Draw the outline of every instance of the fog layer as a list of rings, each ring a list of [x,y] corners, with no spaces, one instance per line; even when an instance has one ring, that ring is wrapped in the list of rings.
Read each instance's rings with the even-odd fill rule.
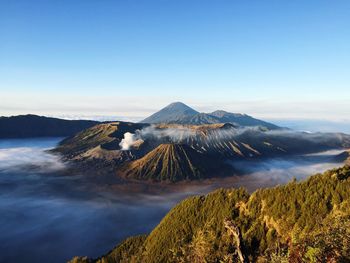
[[[180,200],[190,195],[206,193],[218,187],[231,187],[246,186],[251,192],[259,187],[270,186],[289,181],[293,178],[302,179],[310,175],[342,164],[333,162],[333,158],[338,152],[325,153],[316,155],[301,156],[290,159],[274,159],[270,160],[237,162],[232,163],[239,175],[234,176],[223,179],[213,179],[205,181],[183,184],[166,194],[138,192],[134,185],[118,187],[90,182],[84,174],[69,174],[65,173],[67,165],[62,163],[59,157],[45,152],[59,142],[58,138],[41,140],[0,140],[0,262],[63,262],[76,255],[84,255],[95,257],[105,253],[124,238],[133,235],[147,233],[155,227],[164,215]],[[160,186],[155,186],[158,191]]]

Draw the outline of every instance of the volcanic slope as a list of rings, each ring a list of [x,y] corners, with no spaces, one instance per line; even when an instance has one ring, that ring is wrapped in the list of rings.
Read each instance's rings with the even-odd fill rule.
[[[153,123],[151,124],[160,123],[177,123],[181,122],[182,119],[191,117],[199,113],[195,110],[181,102],[174,102],[165,107],[142,121],[142,123]]]
[[[270,157],[317,152],[333,149],[350,148],[350,136],[343,134],[306,133],[289,131],[267,131],[261,128],[241,128],[231,124],[191,125],[165,124],[154,125],[135,123],[115,122],[96,125],[62,141],[54,151],[62,153],[65,159],[72,160],[102,159],[123,156],[122,161],[126,161],[142,157],[157,147],[161,144],[172,143],[176,144],[187,145],[202,154],[224,158],[235,159],[258,158]],[[129,133],[134,134],[136,138],[129,150],[123,151],[120,146],[120,142],[124,139],[125,133]]]
[[[120,143],[123,137],[126,132],[135,132],[135,130],[141,129],[148,125],[123,122],[114,122],[110,123],[106,123],[97,125],[76,134],[62,141],[57,148],[53,149],[53,152],[62,154],[63,159],[87,164],[91,167],[102,168],[109,166],[116,167],[125,162],[136,158],[136,152],[126,151],[120,150]],[[138,151],[139,154],[142,151]]]
[[[159,181],[170,181],[172,182],[184,180],[188,180],[201,179],[209,177],[213,177],[223,173],[224,171],[229,172],[229,166],[224,164],[220,161],[200,153],[187,145],[171,144],[162,144],[143,157],[139,159],[126,164],[120,171],[126,177],[135,179]]]

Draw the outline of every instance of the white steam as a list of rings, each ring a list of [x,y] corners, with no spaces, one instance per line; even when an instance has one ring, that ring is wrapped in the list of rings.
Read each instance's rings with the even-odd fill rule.
[[[344,134],[320,133],[310,133],[298,132],[291,130],[275,130],[263,131],[259,126],[231,128],[212,128],[206,129],[196,128],[192,128],[184,126],[168,127],[165,128],[152,125],[139,130],[137,130],[133,133],[125,132],[124,137],[119,144],[122,150],[129,150],[137,145],[139,140],[145,141],[150,140],[159,140],[164,142],[181,143],[189,143],[195,141],[198,143],[206,144],[211,143],[221,143],[222,141],[234,139],[239,136],[247,132],[249,137],[254,136],[257,138],[262,135],[261,139],[265,138],[268,140],[271,136],[275,139],[279,137],[282,138],[294,140],[296,139],[300,140],[304,140],[318,144],[322,144],[327,145],[328,141],[338,142],[339,146],[341,145],[340,141],[344,140],[344,143],[350,145],[350,138],[346,138]]]
[[[121,141],[120,144],[119,144],[122,150],[129,150],[135,142],[136,141],[135,134],[128,132],[127,131],[124,135],[124,137]]]
[[[134,134],[129,132],[124,133],[124,137],[119,144],[122,150],[129,150],[136,145],[139,141],[143,141],[149,139],[156,139],[158,140],[167,139],[172,142],[179,142],[188,138],[192,136],[195,136],[196,132],[195,131],[185,127],[173,128],[157,128],[153,126],[149,126],[140,130],[136,130]]]
[[[153,126],[148,126],[148,127],[141,129],[143,130],[138,130],[136,133],[142,138],[146,139],[151,137],[155,137],[157,139],[161,139],[168,138],[170,141],[175,142],[179,142],[188,138],[196,135],[196,131],[192,129],[185,127],[180,126],[176,128],[157,128]]]

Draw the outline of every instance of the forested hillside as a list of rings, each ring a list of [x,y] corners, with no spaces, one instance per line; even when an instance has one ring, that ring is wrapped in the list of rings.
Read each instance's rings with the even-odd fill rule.
[[[323,174],[317,174],[302,182],[293,181],[285,185],[267,189],[258,190],[251,195],[244,189],[219,189],[205,196],[195,196],[182,201],[167,214],[156,228],[147,236],[138,236],[127,239],[106,255],[96,260],[85,258],[74,258],[71,262],[203,262],[273,262],[350,262],[350,166],[328,171]]]

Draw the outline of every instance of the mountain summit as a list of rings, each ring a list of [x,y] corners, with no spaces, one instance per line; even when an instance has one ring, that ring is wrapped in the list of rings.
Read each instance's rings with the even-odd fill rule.
[[[200,113],[188,106],[181,102],[176,102],[170,104],[164,108],[147,118],[142,121],[144,123],[161,124],[159,123],[172,124],[198,125],[209,124],[226,123],[230,123],[245,127],[254,126],[261,126],[271,130],[273,129],[277,129],[281,128],[271,123],[270,123],[257,119],[245,114],[227,112],[222,110],[218,110],[211,113]]]
[[[196,111],[182,102],[174,102],[157,112],[153,114],[147,118],[140,122],[147,123],[177,123],[182,120],[182,119],[191,117],[200,113]]]

